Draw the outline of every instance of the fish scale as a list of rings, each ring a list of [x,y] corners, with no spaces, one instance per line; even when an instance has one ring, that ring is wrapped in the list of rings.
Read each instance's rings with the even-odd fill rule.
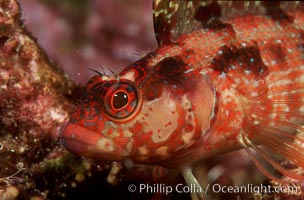
[[[195,162],[242,148],[246,150],[249,156],[264,175],[280,183],[297,183],[304,180],[304,176],[285,167],[276,157],[283,159],[299,168],[304,168],[303,128],[304,118],[303,100],[304,96],[304,55],[303,49],[304,39],[304,3],[230,2],[177,1],[154,1],[154,25],[159,48],[152,52],[114,76],[98,74],[89,81],[84,91],[83,101],[72,116],[70,122],[61,129],[61,139],[67,149],[76,154],[96,158],[102,158],[117,161],[131,160],[137,164],[160,165],[169,168],[180,169],[187,183],[200,186],[191,172],[191,167]],[[197,193],[200,198],[208,198],[202,193]],[[280,176],[268,169],[272,167]],[[95,112],[85,111],[93,107]],[[289,177],[288,181],[280,177]],[[196,194],[191,194],[194,200]]]

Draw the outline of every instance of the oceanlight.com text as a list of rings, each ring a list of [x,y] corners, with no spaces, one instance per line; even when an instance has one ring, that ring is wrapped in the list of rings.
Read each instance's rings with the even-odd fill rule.
[[[299,194],[299,188],[295,186],[291,186],[283,185],[273,186],[257,185],[249,184],[242,186],[231,186],[216,184],[207,184],[206,188],[202,188],[196,185],[192,184],[190,185],[178,184],[175,186],[168,185],[161,183],[153,184],[144,183],[137,185],[131,183],[128,187],[129,192],[150,193],[162,193],[167,195],[173,192],[182,193],[209,193],[207,192],[214,193],[247,193],[260,194],[262,193],[267,194],[276,193],[295,194]]]

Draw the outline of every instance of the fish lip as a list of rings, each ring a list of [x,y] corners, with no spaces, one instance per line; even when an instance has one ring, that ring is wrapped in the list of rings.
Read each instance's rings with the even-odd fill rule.
[[[115,161],[120,161],[129,157],[117,154],[117,149],[122,147],[115,143],[112,151],[108,151],[104,149],[99,148],[96,143],[99,139],[103,138],[108,139],[113,139],[111,138],[106,137],[103,135],[95,132],[73,123],[66,123],[60,128],[59,139],[61,145],[70,152],[76,155],[92,158],[100,159],[105,159]],[[70,131],[66,132],[69,126],[73,126],[70,128],[75,129],[80,128],[80,131]],[[88,137],[86,141],[85,136],[81,135],[83,134],[87,134],[81,131],[85,131],[86,130],[90,133],[87,133]]]
[[[74,154],[79,155],[79,150],[82,146],[82,148],[86,148],[93,144],[86,143],[85,141],[81,140],[77,140],[75,134],[77,135],[78,134],[77,132],[73,133],[68,133],[66,132],[68,127],[70,126],[74,126],[78,127],[78,125],[73,123],[68,122],[63,125],[62,126],[59,131],[59,142],[61,146],[62,146],[70,152]]]
[[[71,143],[72,142],[76,144],[88,146],[92,145],[91,143],[84,141],[86,140],[80,139],[75,139],[80,137],[76,137],[79,136],[81,134],[80,131],[74,131],[72,134],[71,131],[67,132],[66,132],[68,127],[71,126],[75,127],[74,128],[80,127],[80,128],[91,132],[88,134],[92,134],[93,133],[97,135],[97,134],[84,127],[78,125],[73,123],[67,122],[69,123],[64,124],[60,129],[59,138],[60,142],[65,148],[69,150],[69,147],[67,147],[66,142],[66,141]],[[102,135],[99,136],[102,137]]]

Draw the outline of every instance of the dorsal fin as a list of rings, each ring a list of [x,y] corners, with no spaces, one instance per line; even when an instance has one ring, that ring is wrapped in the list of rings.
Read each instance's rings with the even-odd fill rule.
[[[241,17],[247,15],[266,15],[275,20],[290,19],[284,13],[285,10],[304,9],[304,3],[298,2],[271,2],[249,1],[213,1],[191,0],[153,0],[153,13],[154,29],[157,41],[159,45],[168,44],[174,42],[179,37],[184,34],[190,33],[193,31],[201,29],[220,29],[225,28],[230,25],[224,23],[228,20],[237,17]]]
[[[192,31],[197,30],[201,28],[201,24],[199,21],[193,20],[194,16],[196,12],[196,9],[200,3],[200,1],[196,1],[194,2],[190,1],[162,0],[154,0],[153,5],[153,13],[154,29],[157,41],[159,45],[166,44],[170,43],[176,39],[181,35],[185,33],[189,33]]]

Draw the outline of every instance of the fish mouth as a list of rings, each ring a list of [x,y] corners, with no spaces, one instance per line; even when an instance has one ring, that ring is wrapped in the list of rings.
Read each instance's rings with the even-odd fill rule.
[[[124,149],[118,144],[110,138],[108,138],[101,134],[90,130],[84,127],[77,125],[78,124],[67,123],[61,127],[59,135],[59,139],[62,146],[63,146],[70,152],[74,154],[86,157],[95,158],[99,158],[116,161],[121,161],[126,157],[124,154]]]

